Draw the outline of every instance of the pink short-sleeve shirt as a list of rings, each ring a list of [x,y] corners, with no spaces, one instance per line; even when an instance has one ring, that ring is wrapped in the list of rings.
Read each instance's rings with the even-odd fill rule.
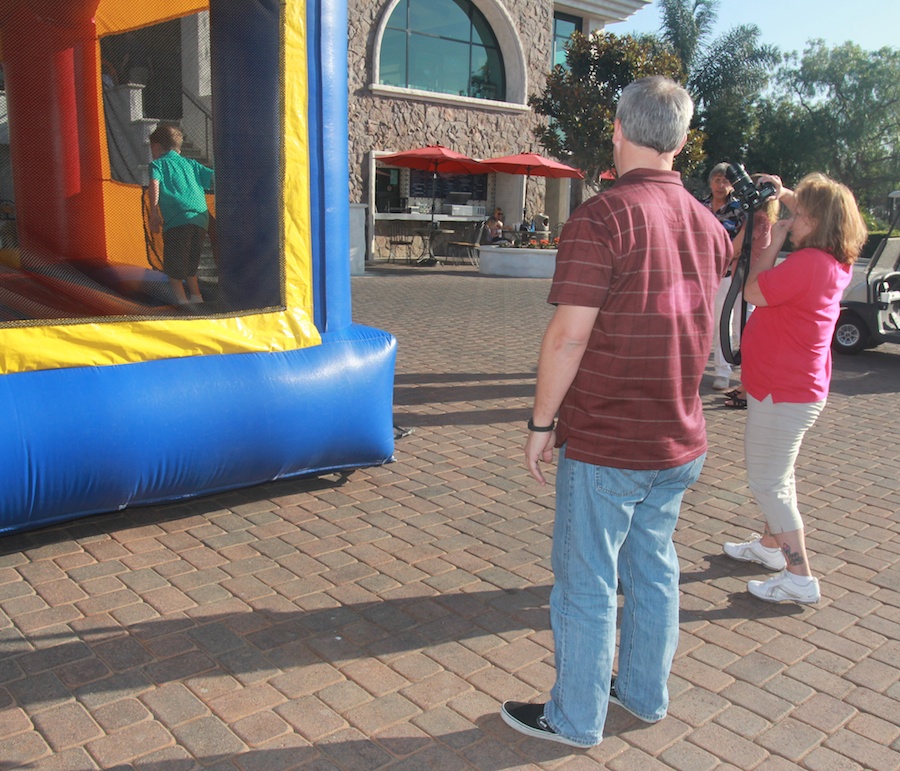
[[[803,248],[789,255],[785,261],[758,275],[759,287],[768,304],[756,308],[747,323],[741,343],[742,384],[755,399],[761,400],[770,395],[774,402],[813,403],[827,399],[831,376],[831,341],[840,309],[840,299],[852,276],[852,267],[841,263],[830,254],[816,248]]]

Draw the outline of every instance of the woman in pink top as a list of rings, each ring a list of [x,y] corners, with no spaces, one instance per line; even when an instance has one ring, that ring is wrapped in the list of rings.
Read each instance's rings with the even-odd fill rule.
[[[764,177],[775,185],[778,197],[793,215],[772,225],[772,241],[749,270],[743,296],[757,307],[745,327],[742,345],[742,383],[747,392],[748,412],[745,433],[745,450],[748,484],[766,519],[764,534],[744,543],[724,543],[724,554],[738,560],[759,563],[780,573],[767,581],[749,581],[747,590],[761,599],[772,602],[789,601],[814,604],[820,597],[818,580],[811,575],[805,544],[803,523],[797,505],[794,466],[805,432],[811,427],[826,404],[831,375],[831,341],[843,292],[850,280],[852,267],[867,237],[867,230],[850,189],[821,174],[810,174],[802,180],[794,192],[784,187],[778,177]],[[797,250],[776,267],[774,263],[789,231]]]

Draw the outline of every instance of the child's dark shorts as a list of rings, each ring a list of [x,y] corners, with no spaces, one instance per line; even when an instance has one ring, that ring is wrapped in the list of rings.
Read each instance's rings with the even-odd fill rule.
[[[192,224],[186,224],[165,230],[163,234],[163,259],[164,271],[168,277],[178,280],[197,275],[203,243],[206,232],[203,228]]]

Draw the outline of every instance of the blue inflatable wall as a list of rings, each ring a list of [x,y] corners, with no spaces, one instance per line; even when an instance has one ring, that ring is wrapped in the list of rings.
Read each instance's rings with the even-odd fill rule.
[[[350,290],[346,83],[346,12],[343,2],[309,0],[305,7],[305,40],[308,65],[306,163],[299,178],[308,179],[308,240],[312,320],[321,342],[302,343],[268,339],[265,315],[209,320],[178,320],[146,334],[158,343],[172,328],[190,338],[192,323],[202,330],[213,324],[230,325],[248,336],[245,347],[226,345],[220,354],[199,343],[194,354],[189,343],[179,355],[105,364],[105,355],[116,361],[103,321],[96,322],[98,341],[93,347],[84,325],[46,329],[52,362],[7,368],[0,381],[0,530],[9,532],[136,505],[172,501],[282,478],[387,463],[393,454],[392,399],[396,340],[388,333],[352,323]],[[283,38],[284,4],[271,0],[221,0],[210,5],[212,47],[226,50],[237,36],[259,35],[250,50],[255,58],[236,67],[227,56],[213,60],[217,112],[248,108],[253,119],[236,126],[216,114],[216,201],[220,232],[219,267],[223,277],[243,271],[248,250],[270,251],[278,257],[286,249],[281,231],[261,226],[229,232],[230,222],[269,222],[274,207],[277,221],[299,215],[283,211],[282,185],[296,184],[290,154],[292,137],[272,137],[286,125],[270,108],[254,116],[252,111],[283,97],[273,69],[285,65],[271,41]],[[250,302],[279,318],[291,316],[291,272],[283,268],[237,282],[221,281],[224,286],[252,286],[257,294]],[[228,175],[242,173],[250,162],[260,169],[257,196],[233,195]],[[9,53],[9,36],[2,38],[4,59]],[[6,77],[12,95],[15,67]],[[7,332],[11,338],[22,331],[20,323]]]

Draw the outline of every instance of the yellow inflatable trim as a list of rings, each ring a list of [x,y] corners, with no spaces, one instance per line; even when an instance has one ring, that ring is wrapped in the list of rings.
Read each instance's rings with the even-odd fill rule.
[[[130,319],[80,323],[76,320],[63,323],[0,329],[0,374],[72,367],[111,365],[212,354],[288,351],[320,344],[322,339],[312,320],[312,285],[308,141],[306,15],[305,2],[290,0],[283,6],[284,30],[284,145],[285,171],[283,195],[284,218],[284,294],[287,309],[221,318],[168,318],[164,320]],[[99,34],[114,32],[205,9],[209,5],[175,0],[146,0],[138,4],[112,0],[101,0],[96,17]]]

